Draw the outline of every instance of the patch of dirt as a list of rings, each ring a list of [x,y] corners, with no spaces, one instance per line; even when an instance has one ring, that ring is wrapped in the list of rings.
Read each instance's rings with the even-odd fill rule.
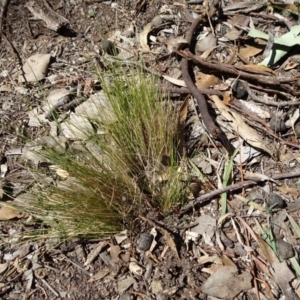
[[[28,1],[11,0],[2,19],[0,86],[1,215],[3,220],[0,227],[2,246],[0,253],[0,294],[2,299],[211,299],[210,297],[242,299],[277,299],[284,296],[288,299],[298,299],[300,292],[296,280],[300,232],[294,222],[299,223],[299,99],[299,58],[297,54],[297,43],[292,44],[288,37],[282,43],[290,49],[281,57],[276,49],[280,37],[295,29],[295,40],[300,34],[293,5],[293,14],[283,15],[287,7],[273,5],[268,7],[260,3],[225,1],[222,12],[211,5],[205,9],[202,4],[183,1],[85,1],[81,0],[65,1],[55,0],[48,4],[52,10],[70,22],[56,31],[48,29],[44,21],[34,19],[27,7]],[[187,205],[174,210],[170,220],[156,212],[127,226],[128,231],[104,239],[65,241],[43,238],[43,233],[51,229],[37,223],[27,214],[22,216],[11,210],[2,211],[9,200],[26,202],[25,198],[34,181],[24,166],[24,145],[29,141],[47,135],[52,129],[47,118],[37,126],[31,113],[40,111],[48,94],[59,88],[76,91],[75,100],[82,101],[99,90],[95,68],[105,73],[103,57],[117,59],[133,66],[143,60],[145,70],[160,77],[163,89],[178,105],[184,128],[181,142],[196,169],[193,173],[196,187],[193,200]],[[29,57],[38,53],[51,55],[45,78],[36,82],[23,82],[25,75],[22,68]],[[77,101],[63,104],[57,113],[62,115],[78,105]],[[32,229],[39,232],[38,240],[26,242]],[[269,36],[249,29],[259,29],[267,25],[269,29]],[[228,157],[236,148],[240,150],[234,163]],[[263,66],[258,64],[270,56],[265,48],[274,53],[269,62]],[[227,200],[226,210],[220,200],[224,195]],[[226,165],[233,164],[226,178]],[[45,6],[47,1],[35,1],[41,6]],[[113,46],[104,43],[108,38],[113,42]],[[26,163],[36,167],[30,158]],[[197,15],[202,21],[196,24]],[[197,110],[202,114],[199,121]]]

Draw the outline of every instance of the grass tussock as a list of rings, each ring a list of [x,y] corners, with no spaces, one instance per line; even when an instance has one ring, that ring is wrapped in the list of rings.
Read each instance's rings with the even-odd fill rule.
[[[55,172],[57,176],[55,186],[51,188],[51,194],[41,198],[40,205],[57,219],[59,224],[65,224],[77,232],[110,232],[119,228],[120,220],[125,219],[152,208],[157,208],[165,212],[170,211],[172,207],[185,199],[185,190],[182,183],[182,173],[177,151],[177,119],[175,111],[170,101],[162,98],[157,89],[157,83],[154,78],[145,74],[140,70],[112,66],[105,76],[100,76],[103,90],[106,97],[106,101],[96,113],[91,115],[84,114],[90,126],[78,126],[77,130],[84,130],[85,140],[74,141],[65,149],[58,147],[44,147],[40,154],[49,162],[56,166]]]

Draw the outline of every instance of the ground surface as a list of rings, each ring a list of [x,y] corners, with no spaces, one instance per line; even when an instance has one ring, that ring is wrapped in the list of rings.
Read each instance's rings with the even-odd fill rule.
[[[50,125],[38,123],[30,112],[38,110],[43,104],[43,99],[55,88],[78,89],[87,97],[97,91],[97,78],[94,73],[95,66],[102,68],[102,57],[112,55],[103,42],[110,37],[119,50],[119,59],[133,63],[143,60],[147,71],[158,76],[180,110],[186,129],[184,142],[188,153],[200,152],[193,164],[203,172],[206,182],[202,183],[199,177],[194,180],[201,191],[193,193],[199,205],[177,208],[169,218],[140,219],[137,228],[106,239],[65,241],[51,239],[23,242],[17,237],[24,236],[35,226],[30,215],[0,208],[2,247],[0,251],[0,299],[230,299],[278,299],[284,296],[288,299],[297,299],[300,290],[292,257],[298,258],[298,238],[297,227],[291,220],[299,221],[299,125],[299,79],[297,37],[300,31],[297,26],[298,7],[294,4],[269,6],[257,3],[226,1],[220,3],[223,13],[212,10],[212,5],[205,10],[202,4],[189,4],[185,1],[120,1],[112,2],[75,0],[71,1],[51,1],[51,8],[70,23],[57,31],[49,29],[44,21],[34,19],[25,2],[10,0],[2,19],[0,74],[0,140],[2,201],[15,200],[26,202],[26,193],[33,183],[20,158],[23,154],[24,138],[34,140],[49,133]],[[227,136],[226,140],[220,138],[204,120],[207,132],[194,112],[204,104],[198,100],[196,108],[190,90],[185,88],[185,79],[182,61],[188,58],[193,74],[192,79],[204,94],[212,94],[224,99],[225,105],[212,96],[209,111]],[[236,184],[227,195],[228,202],[227,213],[220,219],[220,196],[228,147],[227,141],[238,141],[238,135],[242,139],[233,146],[242,150],[230,173],[230,182],[224,185]],[[36,53],[51,54],[45,79],[24,83],[21,69],[28,58]],[[204,15],[197,29],[188,53],[186,36],[195,17]],[[260,238],[260,223],[269,235],[269,244],[274,246],[273,250]],[[287,28],[294,28],[294,35],[280,42],[275,39],[289,32]],[[263,37],[257,33],[247,33],[252,27],[270,34]],[[271,56],[265,66],[257,66],[267,55]],[[156,244],[147,252],[154,235]],[[210,196],[206,194],[219,188],[219,192]],[[188,229],[189,224],[196,222],[197,226]],[[205,17],[211,13],[210,23]],[[287,54],[279,57],[280,50]],[[207,131],[214,137],[210,141]],[[35,1],[44,7],[45,2]]]

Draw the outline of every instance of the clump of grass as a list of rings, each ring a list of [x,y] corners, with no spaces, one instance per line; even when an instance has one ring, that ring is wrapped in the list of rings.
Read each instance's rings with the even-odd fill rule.
[[[183,177],[177,151],[177,119],[175,111],[170,101],[162,98],[161,93],[158,92],[156,79],[140,70],[117,66],[110,66],[110,71],[104,76],[99,76],[104,91],[107,98],[106,109],[98,112],[91,117],[87,116],[90,125],[87,130],[82,127],[77,129],[86,130],[87,140],[73,142],[65,149],[58,146],[45,148],[39,153],[49,162],[67,173],[66,179],[62,180],[57,176],[56,185],[51,188],[51,194],[41,198],[39,203],[41,207],[57,219],[59,224],[67,225],[74,232],[105,232],[117,230],[122,221],[153,208],[159,209],[163,212],[170,211],[174,205],[184,201],[186,191],[183,186]]]

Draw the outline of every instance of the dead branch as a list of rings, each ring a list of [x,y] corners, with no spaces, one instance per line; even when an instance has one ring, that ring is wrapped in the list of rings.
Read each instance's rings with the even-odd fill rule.
[[[192,95],[196,98],[201,115],[204,124],[207,130],[212,136],[220,141],[225,148],[230,154],[233,152],[233,148],[227,138],[223,131],[216,125],[208,110],[207,102],[203,94],[198,89],[192,80],[189,73],[189,61],[184,55],[181,62],[182,74],[183,79],[185,82]],[[187,43],[189,46],[191,43],[193,34],[196,29],[203,18],[200,17],[195,19],[191,25],[186,37]],[[209,15],[210,17],[214,15],[216,11],[216,5],[210,10]]]
[[[9,2],[9,0],[2,0],[2,4],[0,10],[0,41],[1,43],[1,39],[3,30],[3,20],[4,16],[6,13]]]
[[[199,65],[215,71],[228,74],[244,79],[248,80],[260,85],[263,85],[283,90],[295,96],[300,94],[300,92],[295,90],[289,85],[284,83],[294,82],[298,80],[293,77],[279,79],[274,76],[266,76],[254,74],[252,68],[242,67],[238,67],[238,69],[234,66],[219,62],[215,62],[207,61],[199,57],[194,55],[189,51],[178,51],[178,53],[182,55],[182,57],[191,59],[192,60]]]
[[[239,182],[235,184],[215,190],[205,194],[191,201],[185,206],[180,210],[180,214],[179,217],[183,216],[185,214],[192,209],[192,208],[212,199],[212,198],[225,192],[230,191],[236,190],[254,185],[263,180],[257,181],[257,182],[253,180],[246,180],[248,181]],[[289,173],[275,174],[272,176],[268,176],[272,179],[277,180],[288,178],[300,177],[300,172],[297,172],[293,173]]]
[[[30,11],[33,14],[35,18],[42,20],[46,23],[47,28],[56,32],[61,28],[69,24],[69,20],[58,14],[50,8],[46,1],[42,1],[44,2],[45,9],[39,6],[36,2],[32,1],[28,1],[25,5]]]

